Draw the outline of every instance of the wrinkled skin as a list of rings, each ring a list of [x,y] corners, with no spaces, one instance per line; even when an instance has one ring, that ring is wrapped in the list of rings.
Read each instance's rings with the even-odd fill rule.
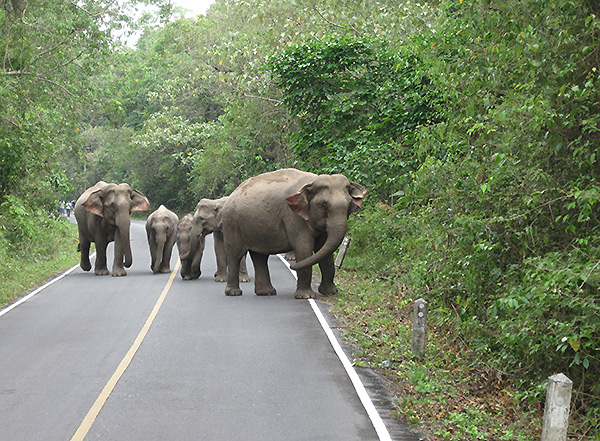
[[[132,256],[130,244],[130,214],[134,211],[145,211],[149,209],[149,202],[145,196],[125,183],[117,184],[101,181],[87,189],[78,199],[75,206],[75,216],[78,222],[79,236],[79,249],[81,253],[80,267],[85,271],[89,271],[91,267],[89,256],[90,245],[93,241],[96,245],[96,259],[94,271],[96,275],[106,275],[111,274],[116,277],[127,275],[125,267],[129,268],[132,263]],[[114,260],[111,273],[107,267],[106,249],[109,243],[114,241]]]
[[[172,252],[176,237],[176,227],[179,220],[178,216],[163,205],[161,205],[158,209],[149,215],[145,226],[151,255],[151,269],[154,274],[161,273],[171,273],[170,263]]]
[[[276,291],[271,282],[267,263],[268,255],[295,251],[296,262],[290,266],[298,272],[298,281],[295,298],[316,298],[316,293],[311,289],[312,265],[318,263],[323,276],[318,291],[326,296],[338,292],[334,282],[335,272],[333,254],[341,243],[347,230],[347,217],[360,208],[367,191],[361,185],[350,182],[344,175],[318,175],[293,169],[284,169],[259,175],[245,181],[228,198],[221,211],[226,256],[229,268],[225,295],[241,295],[237,271],[241,257],[249,250],[255,269],[255,294],[260,295],[275,295]]]
[[[212,233],[214,238],[214,246],[217,265],[217,270],[214,276],[216,282],[225,282],[227,279],[227,269],[224,245],[223,234],[220,225],[220,212],[227,198],[226,197],[215,200],[209,199],[202,199],[197,205],[193,216],[192,227],[192,235],[195,237],[206,236]],[[250,280],[247,272],[246,259],[243,258],[240,265],[239,276],[240,282],[249,282]]]
[[[182,218],[177,225],[176,230],[176,241],[181,262],[181,269],[180,273],[183,280],[191,280],[199,278],[201,274],[200,266],[205,244],[205,240],[204,236],[192,235],[192,223],[193,215],[190,213]]]

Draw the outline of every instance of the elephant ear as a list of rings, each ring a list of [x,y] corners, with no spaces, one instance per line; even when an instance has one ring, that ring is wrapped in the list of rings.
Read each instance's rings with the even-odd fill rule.
[[[132,203],[131,208],[131,212],[136,211],[146,211],[150,208],[148,199],[140,192],[136,190],[132,190],[131,195]]]
[[[228,198],[224,197],[216,200],[213,208],[215,215],[217,229],[221,229],[222,227],[222,219],[221,212],[224,205],[227,199]]]
[[[309,203],[308,194],[312,185],[311,183],[305,185],[298,191],[286,198],[287,201],[292,211],[301,217],[305,220],[309,220],[309,215],[308,211]]]
[[[353,213],[357,211],[361,208],[364,198],[367,194],[367,190],[362,185],[352,182],[351,181],[349,189],[349,193],[352,198],[352,203],[350,206],[350,213]]]
[[[88,198],[82,205],[89,211],[103,218],[103,209],[102,190],[96,190],[90,194]]]

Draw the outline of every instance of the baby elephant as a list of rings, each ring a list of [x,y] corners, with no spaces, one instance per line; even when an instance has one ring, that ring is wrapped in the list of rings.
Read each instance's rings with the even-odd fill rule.
[[[216,282],[227,282],[227,269],[223,235],[220,225],[221,221],[220,216],[220,211],[227,199],[227,196],[216,200],[204,198],[200,200],[193,215],[192,224],[192,235],[205,237],[209,234],[213,233],[215,256],[216,256],[217,270],[214,276]],[[241,261],[239,272],[239,278],[240,282],[250,282],[250,278],[247,272],[246,258],[245,255]]]
[[[178,216],[163,205],[162,205],[149,216],[146,223],[146,229],[152,262],[151,269],[154,274],[161,273],[171,273],[170,262],[173,248],[176,238],[176,227],[179,220]]]
[[[182,218],[177,225],[176,232],[176,240],[181,262],[181,276],[183,280],[190,280],[199,278],[201,274],[200,265],[204,249],[205,241],[205,236],[192,235],[192,225],[193,217],[191,213]]]

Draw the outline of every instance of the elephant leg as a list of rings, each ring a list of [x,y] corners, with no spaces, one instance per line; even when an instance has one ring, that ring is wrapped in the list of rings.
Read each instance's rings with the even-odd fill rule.
[[[170,267],[170,263],[172,255],[172,250],[175,243],[175,235],[174,235],[168,239],[164,247],[163,252],[162,260],[160,270],[161,273],[170,273],[171,271]]]
[[[317,290],[322,294],[326,296],[337,294],[337,288],[334,282],[335,271],[334,260],[333,254],[319,262],[321,272],[321,282]]]
[[[214,275],[215,281],[218,282],[227,282],[227,268],[225,251],[223,237],[223,233],[220,231],[213,231],[214,247],[217,264],[217,270]]]
[[[297,271],[297,288],[295,294],[295,298],[300,299],[316,298],[317,296],[311,286],[312,278],[312,267],[309,267],[302,270]],[[308,240],[298,241],[294,250],[294,253],[297,261],[307,258],[311,255],[314,246],[312,241]]]
[[[262,295],[269,296],[277,294],[275,289],[272,285],[268,267],[268,261],[269,255],[250,251],[250,255],[252,259],[255,270],[255,291],[256,295]],[[245,256],[242,257],[245,261]]]
[[[81,256],[80,261],[80,265],[83,271],[90,271],[91,265],[89,258],[90,245],[91,245],[90,241],[84,238],[80,234],[79,243],[79,249]]]
[[[242,258],[244,254],[243,250],[238,250],[235,252],[228,250],[226,251],[227,259],[227,285],[225,289],[225,295],[230,296],[238,296],[242,295],[242,291],[239,286],[239,273],[240,263]]]
[[[244,283],[252,281],[251,280],[249,274],[248,276],[247,267],[247,257],[245,254],[241,261],[239,273],[239,278],[240,282]]]
[[[201,273],[201,263],[203,255],[205,244],[205,238],[206,237],[202,236],[197,239],[194,245],[193,244],[194,250],[193,259],[191,263],[191,278],[196,279],[200,277]]]
[[[181,260],[181,271],[180,273],[183,280],[190,280],[192,279],[191,274],[191,261],[188,259],[184,259],[186,260]]]
[[[114,257],[111,275],[114,277],[122,277],[127,275],[124,265],[123,258],[124,254],[124,250],[121,241],[117,238],[115,238],[114,245]]]
[[[103,239],[99,240],[96,240],[95,245],[96,243],[96,252],[95,269],[94,271],[96,276],[109,275],[110,273],[107,267],[107,249],[108,243]]]
[[[156,261],[157,244],[156,243],[153,236],[154,236],[153,232],[151,230],[147,230],[147,235],[149,246],[151,258],[151,263],[150,268],[154,273],[154,268]]]

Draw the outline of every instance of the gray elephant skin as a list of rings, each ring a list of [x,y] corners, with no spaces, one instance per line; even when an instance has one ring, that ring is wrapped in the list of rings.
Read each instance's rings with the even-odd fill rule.
[[[193,215],[192,226],[192,235],[195,237],[206,236],[212,233],[214,240],[214,247],[217,265],[217,270],[214,275],[216,282],[225,282],[227,279],[227,269],[223,235],[221,228],[221,218],[220,214],[223,206],[229,197],[224,197],[219,199],[201,199],[197,205]],[[250,280],[247,271],[246,260],[245,255],[241,262],[239,272],[239,278],[240,282],[249,282]]]
[[[347,217],[359,209],[367,192],[363,186],[349,181],[344,175],[318,175],[293,169],[283,169],[277,171],[265,173],[246,180],[229,196],[221,211],[222,228],[227,261],[229,269],[225,294],[234,296],[243,293],[239,287],[238,270],[241,257],[249,250],[255,269],[255,294],[260,295],[275,295],[276,291],[271,282],[267,261],[270,254],[295,252],[296,262],[290,266],[299,273],[295,298],[315,298],[316,294],[311,287],[312,265],[318,263],[323,274],[318,291],[324,295],[336,294],[337,289],[334,283],[335,271],[333,253],[340,245],[347,231]]]
[[[179,219],[177,215],[162,204],[160,207],[148,216],[145,226],[151,255],[151,269],[154,274],[161,273],[171,273],[170,264],[172,250],[176,240],[176,229]]]
[[[134,211],[145,211],[149,209],[148,199],[140,192],[133,189],[126,183],[117,184],[100,181],[95,185],[87,189],[78,199],[75,206],[75,216],[78,222],[79,238],[79,249],[81,253],[80,267],[85,271],[89,271],[91,267],[89,256],[90,245],[93,241],[96,246],[96,259],[94,273],[98,275],[127,276],[125,267],[129,268],[132,264],[132,256],[130,244],[130,214]],[[107,259],[106,252],[108,244],[114,241],[114,260],[111,273],[107,267]]]
[[[181,262],[181,269],[180,273],[183,280],[190,280],[199,278],[201,274],[200,266],[205,244],[205,236],[192,235],[192,226],[193,214],[189,213],[180,220],[176,228],[176,241]]]

